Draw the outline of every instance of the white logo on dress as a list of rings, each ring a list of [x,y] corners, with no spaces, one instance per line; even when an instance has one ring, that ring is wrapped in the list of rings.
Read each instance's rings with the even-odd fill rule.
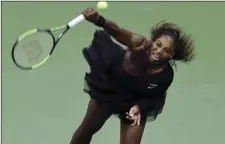
[[[158,85],[157,84],[149,83],[148,89],[152,89],[157,87]]]

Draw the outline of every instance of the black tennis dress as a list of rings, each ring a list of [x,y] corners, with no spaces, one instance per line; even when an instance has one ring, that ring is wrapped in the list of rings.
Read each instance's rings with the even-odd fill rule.
[[[166,91],[172,83],[173,79],[173,70],[169,63],[165,69],[161,72],[157,74],[150,76],[146,77],[142,76],[133,76],[127,73],[123,68],[124,60],[128,54],[127,50],[123,48],[119,45],[113,42],[111,38],[108,33],[102,30],[99,30],[94,33],[94,37],[90,46],[83,49],[83,54],[90,67],[90,72],[85,74],[85,85],[84,91],[89,94],[91,98],[95,99],[98,103],[106,106],[113,114],[117,114],[121,115],[128,111],[134,105],[139,105],[143,115],[147,115],[149,119],[154,120],[163,108],[166,96]]]

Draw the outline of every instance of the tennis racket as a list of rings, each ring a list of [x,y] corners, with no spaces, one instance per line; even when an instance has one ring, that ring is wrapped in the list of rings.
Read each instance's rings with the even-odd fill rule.
[[[59,41],[66,33],[70,29],[74,27],[85,19],[84,15],[81,14],[81,15],[75,18],[67,24],[62,26],[48,29],[41,29],[35,28],[37,29],[32,29],[24,33],[17,39],[12,48],[11,56],[12,56],[13,61],[18,68],[25,70],[30,70],[38,68],[46,62],[52,54],[56,46]],[[57,37],[53,36],[53,32],[63,30],[61,34]]]

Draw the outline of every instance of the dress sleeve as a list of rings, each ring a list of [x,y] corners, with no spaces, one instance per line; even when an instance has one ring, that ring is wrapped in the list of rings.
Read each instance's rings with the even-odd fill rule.
[[[153,108],[158,108],[163,106],[165,102],[166,94],[166,92],[159,94],[153,97],[149,97],[142,99],[138,101],[137,102],[136,104],[140,107],[141,111],[148,110],[146,109]]]

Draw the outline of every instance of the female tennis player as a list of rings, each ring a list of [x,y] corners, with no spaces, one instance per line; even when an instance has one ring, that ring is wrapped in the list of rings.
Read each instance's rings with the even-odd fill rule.
[[[172,67],[176,61],[189,62],[194,58],[194,46],[190,36],[185,34],[177,25],[163,21],[154,26],[151,31],[151,39],[148,40],[147,38],[141,35],[131,32],[120,27],[115,23],[106,19],[102,16],[94,9],[89,8],[82,12],[87,21],[88,21],[104,29],[105,30],[99,30],[94,33],[94,37],[90,46],[83,49],[83,54],[89,65],[91,71],[85,75],[85,80],[86,86],[83,90],[90,95],[90,99],[86,114],[81,124],[72,137],[71,144],[89,144],[94,134],[99,131],[106,121],[111,115],[117,115],[120,119],[121,123],[120,130],[120,144],[140,144],[146,122],[150,119],[151,121],[155,120],[158,114],[162,111],[165,101],[167,91],[173,80],[173,69]],[[111,36],[118,42],[127,47],[128,48],[123,48],[112,40]]]

